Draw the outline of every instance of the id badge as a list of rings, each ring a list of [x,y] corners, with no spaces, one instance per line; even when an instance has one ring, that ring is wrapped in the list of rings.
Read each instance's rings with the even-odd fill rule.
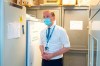
[[[50,49],[47,47],[45,47],[45,50],[48,51]]]

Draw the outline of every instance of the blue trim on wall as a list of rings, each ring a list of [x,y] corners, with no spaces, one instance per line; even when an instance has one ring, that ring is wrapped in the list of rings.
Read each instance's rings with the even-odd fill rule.
[[[0,66],[3,66],[3,51],[4,39],[4,0],[0,0]]]

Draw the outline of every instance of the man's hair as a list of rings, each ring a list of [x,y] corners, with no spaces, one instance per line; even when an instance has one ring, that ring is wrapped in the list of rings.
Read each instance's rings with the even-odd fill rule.
[[[55,13],[49,10],[47,10],[42,13],[44,14],[45,13],[49,13],[54,17],[55,17]],[[44,17],[44,16],[43,15],[43,17]]]
[[[51,12],[51,14],[54,18],[55,17],[55,13],[53,12]]]

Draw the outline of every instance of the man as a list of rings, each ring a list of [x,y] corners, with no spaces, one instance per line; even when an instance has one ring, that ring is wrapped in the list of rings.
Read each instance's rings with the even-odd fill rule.
[[[64,53],[69,51],[70,45],[69,39],[65,30],[61,27],[56,25],[55,22],[56,22],[55,18],[55,14],[54,13],[47,10],[48,11],[45,11],[43,12],[44,22],[48,27],[42,31],[41,30],[40,36],[41,44],[40,45],[40,49],[42,57],[42,66],[63,66],[62,60],[63,54]]]

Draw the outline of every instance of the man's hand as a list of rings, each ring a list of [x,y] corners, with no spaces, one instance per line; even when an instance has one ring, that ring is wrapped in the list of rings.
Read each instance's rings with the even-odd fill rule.
[[[51,60],[49,59],[53,58],[53,53],[47,53],[46,56],[47,60]]]
[[[46,60],[51,60],[49,59],[53,58],[53,53],[45,53],[44,51],[44,55],[43,53],[42,58]]]
[[[69,51],[69,48],[64,48],[66,47],[63,48],[58,51],[54,53],[49,53],[43,52],[42,57],[42,58],[46,60],[50,60],[52,58],[62,54]]]
[[[43,52],[42,57],[43,59],[47,60],[47,56],[46,58],[47,53]]]

